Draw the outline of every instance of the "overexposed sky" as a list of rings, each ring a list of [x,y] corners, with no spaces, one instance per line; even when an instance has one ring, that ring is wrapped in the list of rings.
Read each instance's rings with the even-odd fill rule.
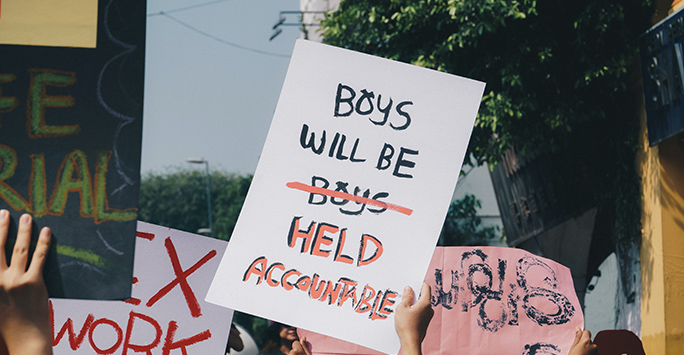
[[[162,172],[168,167],[204,168],[184,162],[188,158],[203,158],[209,161],[210,169],[245,174],[254,172],[278,98],[295,40],[300,36],[297,26],[283,26],[280,35],[269,41],[281,11],[298,11],[300,0],[148,0],[147,22],[145,92],[141,173]],[[286,15],[287,23],[294,23],[299,19],[296,15]]]

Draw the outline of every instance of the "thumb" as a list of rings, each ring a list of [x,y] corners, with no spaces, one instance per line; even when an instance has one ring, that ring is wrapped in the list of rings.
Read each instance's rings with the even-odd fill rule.
[[[306,337],[302,337],[299,341],[294,341],[292,345],[292,350],[287,354],[290,355],[310,355],[310,353],[308,349]]]
[[[310,350],[309,344],[306,337],[302,337],[302,338],[300,341],[300,345],[302,346],[304,354],[309,355],[311,355],[309,348]]]
[[[299,341],[294,341],[292,344],[292,348],[288,355],[301,355],[305,354],[302,346]]]
[[[420,296],[417,302],[417,303],[424,304],[430,304],[431,289],[430,285],[425,282],[423,282]]]
[[[581,329],[578,327],[576,327],[575,338],[571,347],[573,347],[576,345],[577,345],[581,338],[583,333]]]
[[[401,304],[407,307],[410,307],[413,303],[414,298],[414,294],[413,290],[410,286],[406,286],[403,291]]]

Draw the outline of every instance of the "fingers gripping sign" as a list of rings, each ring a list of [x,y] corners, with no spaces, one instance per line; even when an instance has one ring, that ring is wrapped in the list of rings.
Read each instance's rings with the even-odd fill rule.
[[[395,317],[395,328],[400,340],[403,355],[421,355],[421,344],[425,337],[428,326],[434,314],[430,301],[431,289],[429,285],[424,282],[422,286],[420,297],[417,302],[413,305],[414,293],[411,287],[407,286],[403,291],[402,300],[397,307]]]
[[[570,350],[569,355],[600,355],[597,345],[593,343],[591,339],[591,335],[590,331],[586,330],[583,331],[577,327],[574,341]]]
[[[0,353],[7,349],[10,354],[52,354],[51,331],[49,316],[48,294],[42,276],[42,271],[48,251],[51,235],[50,229],[46,227],[41,230],[35,250],[30,262],[28,262],[30,245],[32,217],[26,213],[20,217],[17,235],[10,264],[8,266],[5,251],[5,245],[8,239],[8,232],[10,221],[9,211],[0,210],[0,335],[6,345],[6,349],[0,348]]]
[[[311,352],[309,350],[309,346],[306,337],[302,337],[299,341],[294,341],[292,345],[292,350],[287,354],[290,355],[311,355]]]

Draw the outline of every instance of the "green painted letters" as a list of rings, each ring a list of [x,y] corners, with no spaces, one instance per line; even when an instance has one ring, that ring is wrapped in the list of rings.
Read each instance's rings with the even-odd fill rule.
[[[50,214],[63,215],[68,193],[74,191],[79,192],[81,200],[80,210],[83,217],[88,217],[93,216],[93,198],[91,180],[85,153],[79,150],[75,150],[67,155],[64,160],[57,176],[57,182],[51,198],[49,210]]]
[[[30,69],[31,78],[29,92],[27,129],[29,137],[34,138],[40,138],[61,136],[75,134],[80,131],[80,125],[47,125],[45,121],[45,107],[57,107],[62,108],[74,106],[75,102],[73,97],[69,95],[63,96],[57,96],[47,95],[46,90],[46,85],[59,86],[67,86],[75,83],[75,73],[64,72],[54,70]]]

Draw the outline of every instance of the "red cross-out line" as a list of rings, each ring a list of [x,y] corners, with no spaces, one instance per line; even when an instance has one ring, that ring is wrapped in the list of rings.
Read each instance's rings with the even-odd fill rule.
[[[290,188],[310,193],[313,193],[347,200],[392,210],[399,212],[406,215],[411,215],[413,211],[412,209],[393,204],[372,199],[366,197],[353,195],[351,194],[308,185],[298,182],[290,182],[285,185]]]

